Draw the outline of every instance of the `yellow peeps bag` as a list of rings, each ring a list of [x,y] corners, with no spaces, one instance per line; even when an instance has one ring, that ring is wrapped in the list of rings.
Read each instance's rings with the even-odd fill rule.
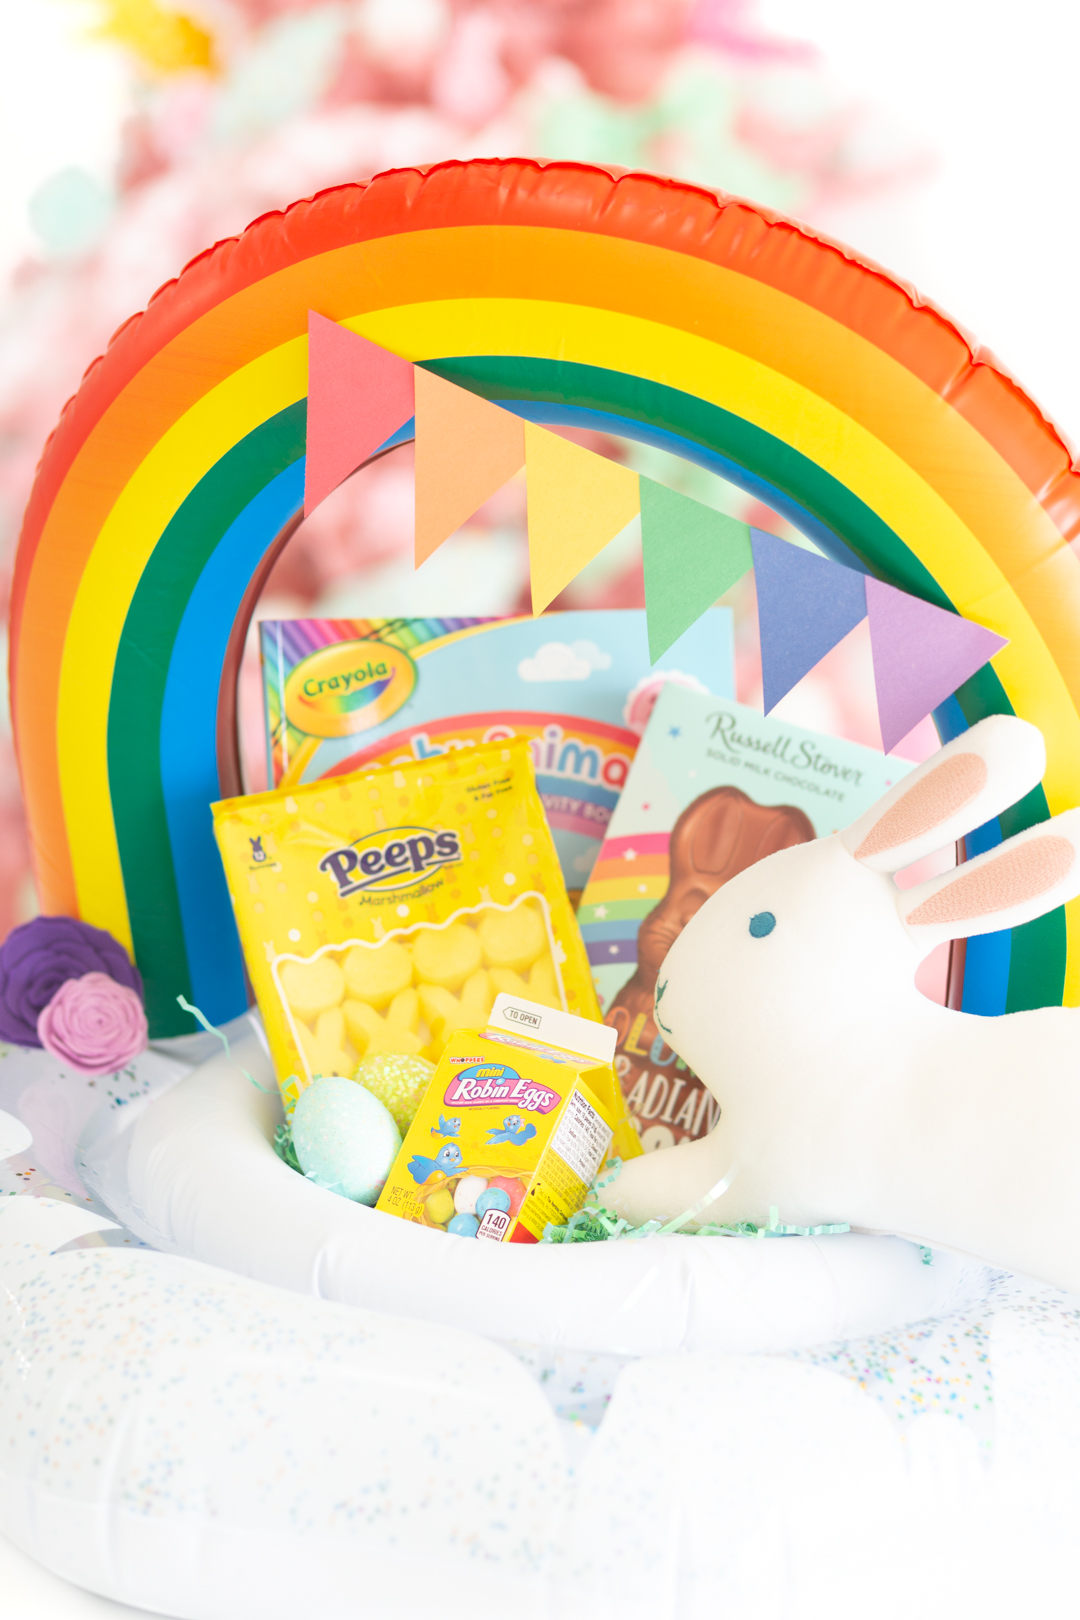
[[[516,739],[416,762],[220,802],[213,806],[215,830],[249,972],[287,1109],[316,1075],[351,1075],[362,1056],[385,1052],[423,1055],[436,1063],[454,1030],[483,1028],[500,991],[600,1020],[590,970],[535,783],[527,741]]]

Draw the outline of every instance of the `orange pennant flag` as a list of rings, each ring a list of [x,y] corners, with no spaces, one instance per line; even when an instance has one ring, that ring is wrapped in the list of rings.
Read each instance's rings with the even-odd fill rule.
[[[415,563],[417,567],[471,516],[486,500],[520,470],[525,461],[524,423],[519,417],[418,366],[415,370]]]
[[[641,511],[638,474],[534,424],[525,423],[528,521],[533,613],[541,613],[582,568]]]

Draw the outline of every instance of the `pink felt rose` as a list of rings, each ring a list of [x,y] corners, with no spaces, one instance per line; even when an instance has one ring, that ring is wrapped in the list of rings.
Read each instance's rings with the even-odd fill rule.
[[[37,1031],[42,1047],[64,1065],[92,1078],[112,1074],[125,1067],[148,1043],[148,1025],[138,993],[101,972],[91,972],[64,982],[38,1017]]]

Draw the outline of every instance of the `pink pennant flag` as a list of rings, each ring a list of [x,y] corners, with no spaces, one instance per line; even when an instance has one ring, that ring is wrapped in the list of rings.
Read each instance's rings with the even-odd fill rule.
[[[868,576],[865,585],[877,703],[884,751],[888,754],[912,728],[1008,644],[1007,640],[984,627],[900,591]]]
[[[408,362],[331,320],[309,310],[309,372],[304,515],[308,514],[414,415],[414,366]]]

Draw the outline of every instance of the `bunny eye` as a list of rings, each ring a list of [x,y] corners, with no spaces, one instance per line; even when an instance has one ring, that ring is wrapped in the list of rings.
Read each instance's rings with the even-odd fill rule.
[[[773,913],[766,911],[752,917],[749,924],[750,935],[754,938],[763,938],[772,932],[776,925],[776,919]]]

